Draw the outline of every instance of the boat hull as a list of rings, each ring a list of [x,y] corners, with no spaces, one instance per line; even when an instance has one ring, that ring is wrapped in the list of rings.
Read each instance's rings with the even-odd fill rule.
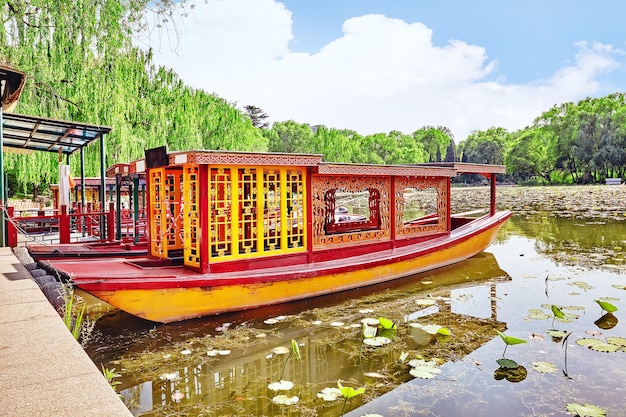
[[[174,271],[183,271],[183,268],[160,268],[149,276],[145,273],[136,277],[116,276],[112,268],[108,268],[112,273],[72,274],[70,261],[52,261],[52,266],[72,275],[74,284],[102,300],[133,315],[157,322],[171,322],[297,300],[347,290],[400,278],[460,262],[481,252],[493,242],[500,227],[510,217],[510,212],[499,212],[492,216],[486,216],[471,222],[443,237],[381,253],[375,253],[353,259],[306,265],[226,274],[192,274],[188,272],[178,274]],[[97,271],[108,266],[95,263],[91,265]]]

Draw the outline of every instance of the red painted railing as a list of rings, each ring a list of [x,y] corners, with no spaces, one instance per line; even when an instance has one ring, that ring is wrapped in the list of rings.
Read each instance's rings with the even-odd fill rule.
[[[115,237],[115,215],[114,204],[110,203],[108,211],[99,211],[91,210],[88,206],[86,211],[81,211],[79,207],[72,213],[68,213],[67,206],[61,206],[60,210],[52,215],[46,215],[41,211],[35,216],[14,216],[15,211],[13,207],[7,207],[7,213],[9,217],[7,221],[7,242],[9,247],[16,247],[18,243],[18,232],[35,233],[47,232],[51,234],[59,233],[59,243],[71,243],[71,232],[81,233],[81,237],[86,236],[97,237],[100,242],[113,241]]]

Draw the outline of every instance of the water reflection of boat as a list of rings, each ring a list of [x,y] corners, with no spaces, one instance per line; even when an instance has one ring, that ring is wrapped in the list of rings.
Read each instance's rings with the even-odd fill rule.
[[[50,267],[64,276],[71,276],[74,285],[127,312],[152,321],[169,322],[302,299],[383,282],[459,262],[481,252],[492,243],[500,227],[510,217],[510,211],[497,212],[495,208],[495,176],[506,169],[502,166],[451,163],[435,165],[383,166],[322,163],[318,155],[264,154],[210,151],[193,151],[159,154],[155,151],[134,164],[145,164],[148,190],[149,257],[136,259],[50,260]],[[491,180],[491,209],[487,215],[476,218],[450,214],[450,177],[466,172],[482,174]],[[368,214],[351,221],[335,221],[336,197],[341,193],[366,193]],[[435,199],[436,213],[420,219],[406,219],[404,213],[404,193],[408,191],[423,191]]]
[[[375,390],[376,385],[384,392],[410,378],[408,365],[399,362],[397,356],[400,351],[411,352],[411,358],[418,354],[425,356],[459,360],[493,338],[493,329],[504,330],[504,323],[498,321],[494,300],[486,297],[475,300],[477,309],[488,309],[492,312],[487,318],[453,312],[458,305],[466,302],[451,295],[455,290],[487,287],[492,293],[500,279],[510,279],[498,266],[493,255],[486,253],[464,262],[460,265],[435,272],[429,278],[447,280],[451,285],[435,289],[405,282],[396,288],[402,296],[389,298],[388,305],[373,300],[371,316],[378,317],[379,309],[395,309],[403,319],[398,326],[393,349],[365,349],[361,346],[362,338],[360,319],[368,315],[355,312],[351,301],[289,317],[275,325],[265,325],[261,322],[244,327],[250,337],[244,347],[236,347],[226,356],[215,356],[208,358],[204,350],[211,349],[215,335],[201,340],[202,332],[190,335],[188,329],[182,330],[188,342],[176,341],[171,346],[187,347],[197,356],[177,362],[181,352],[152,346],[135,351],[149,351],[163,364],[154,377],[147,380],[142,372],[131,376],[119,386],[130,409],[136,414],[175,407],[211,410],[216,416],[231,413],[241,415],[274,415],[267,388],[268,382],[277,381],[284,369],[283,379],[297,383],[295,390],[301,399],[300,407],[315,407],[317,415],[339,415],[341,400],[328,405],[316,399],[316,393],[340,380],[362,385],[371,371],[384,374],[385,384],[368,384],[368,390]],[[413,328],[408,324],[416,321],[447,326],[461,343],[439,344],[430,338],[417,343],[414,339]],[[310,321],[333,312],[333,318],[346,322],[343,327],[332,327],[329,322],[302,328],[302,322]],[[301,360],[274,353],[277,347],[289,347],[291,338],[300,344]],[[418,306],[415,301],[424,298],[426,293],[430,294],[435,302],[432,307]],[[178,392],[186,393],[180,404],[173,403],[172,396]],[[272,333],[272,338],[255,338],[253,334]],[[158,358],[169,356],[173,359],[169,365]],[[138,355],[135,360],[142,361],[146,358]],[[194,320],[197,327],[202,328],[202,324]],[[412,310],[402,311],[408,305]],[[128,366],[124,359],[120,365]],[[162,326],[156,332],[164,331]],[[230,350],[231,346],[221,346]]]

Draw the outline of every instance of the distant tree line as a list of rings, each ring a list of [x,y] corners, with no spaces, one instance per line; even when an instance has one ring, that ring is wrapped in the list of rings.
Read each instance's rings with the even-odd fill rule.
[[[132,35],[145,25],[147,7],[158,8],[161,26],[167,23],[176,7],[186,3],[169,0],[139,0],[131,2],[119,0],[78,0],[66,3],[49,0],[0,1],[0,63],[26,72],[28,79],[16,110],[20,113],[110,126],[112,130],[106,138],[106,165],[142,159],[145,149],[166,145],[170,150],[209,149],[311,153],[323,154],[325,161],[372,164],[407,164],[447,161],[507,164],[507,174],[500,179],[527,184],[576,183],[602,182],[607,177],[626,177],[626,110],[623,93],[558,105],[539,116],[532,125],[514,132],[498,127],[474,132],[457,144],[451,131],[446,126],[423,126],[408,134],[397,131],[364,135],[352,130],[310,125],[289,120],[268,124],[268,116],[262,109],[250,104],[241,109],[219,96],[189,87],[172,71],[154,64],[151,50],[143,51],[133,46]],[[57,181],[57,154],[18,155],[6,154],[4,160],[12,191],[31,193]],[[95,146],[85,150],[86,176],[98,175],[100,150]],[[73,158],[71,172],[78,172],[80,162]]]

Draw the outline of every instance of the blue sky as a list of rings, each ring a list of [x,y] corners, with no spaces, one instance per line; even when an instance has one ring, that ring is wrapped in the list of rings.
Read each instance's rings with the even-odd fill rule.
[[[241,107],[252,104],[262,108],[275,121],[288,120],[354,130],[363,134],[398,130],[408,133],[427,125],[449,127],[459,142],[474,130],[483,130],[493,126],[504,127],[512,131],[532,124],[533,119],[556,104],[609,94],[626,89],[626,38],[623,19],[626,14],[626,2],[613,0],[591,3],[578,0],[475,1],[417,0],[199,0],[187,17],[178,19],[176,32],[153,33],[148,41],[156,50],[155,58],[158,63],[172,68],[191,86],[215,93]]]

